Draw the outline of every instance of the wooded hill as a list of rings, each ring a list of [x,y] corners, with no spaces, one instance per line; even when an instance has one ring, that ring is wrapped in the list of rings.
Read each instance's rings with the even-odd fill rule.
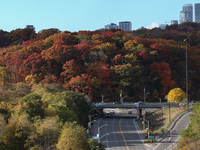
[[[166,30],[155,28],[151,30],[146,29],[142,29],[130,32],[126,32],[118,30],[81,31],[72,33],[67,31],[62,32],[57,29],[51,29],[43,30],[37,33],[32,29],[17,29],[10,32],[0,31],[1,37],[4,41],[1,51],[7,53],[4,55],[5,73],[5,80],[6,88],[10,88],[14,83],[23,82],[32,85],[40,83],[44,85],[49,84],[59,84],[64,86],[66,90],[71,90],[87,94],[90,99],[95,102],[101,100],[101,95],[104,94],[106,101],[118,101],[121,89],[123,94],[127,96],[123,101],[136,101],[143,100],[143,91],[145,86],[146,92],[150,93],[146,98],[146,102],[157,101],[156,97],[164,98],[170,90],[176,87],[183,89],[185,92],[186,62],[186,44],[184,41],[185,37],[189,40],[187,45],[188,51],[188,77],[190,100],[198,100],[200,96],[200,65],[200,24],[194,23],[185,23],[180,25],[167,26]],[[0,60],[1,69],[0,74],[1,76],[0,81],[3,86],[3,55],[1,55]]]

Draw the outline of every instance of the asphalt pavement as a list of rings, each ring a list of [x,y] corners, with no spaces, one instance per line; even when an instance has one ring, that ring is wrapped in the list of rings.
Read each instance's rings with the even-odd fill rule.
[[[151,147],[152,150],[172,150],[177,147],[177,144],[180,140],[180,134],[183,129],[186,129],[189,123],[190,116],[192,113],[193,112],[188,112],[183,115],[176,121],[174,125],[172,125],[172,126],[167,133],[162,136],[161,140],[153,144]],[[171,138],[171,142],[170,140]]]
[[[135,120],[135,118],[127,117],[125,118],[118,117],[114,118],[102,118],[98,119],[94,126],[95,130],[94,134],[98,134],[98,130],[99,132],[100,142],[105,145],[106,149],[109,150],[144,150],[148,149],[146,145],[144,143],[144,136]]]
[[[129,109],[124,111],[122,110],[116,110],[114,114],[110,117],[106,118],[107,117],[97,119],[94,123],[94,134],[95,136],[99,134],[99,142],[101,142],[106,148],[106,150],[166,150],[171,150],[176,147],[177,143],[180,139],[180,135],[181,131],[187,127],[189,122],[189,115],[193,113],[191,112],[185,114],[177,120],[175,125],[170,128],[170,131],[162,136],[162,138],[157,142],[152,144],[148,144],[144,143],[144,136],[136,121],[135,122],[136,116],[136,112],[135,114],[134,110],[132,114],[128,114]],[[171,137],[171,142],[169,142],[169,137]]]

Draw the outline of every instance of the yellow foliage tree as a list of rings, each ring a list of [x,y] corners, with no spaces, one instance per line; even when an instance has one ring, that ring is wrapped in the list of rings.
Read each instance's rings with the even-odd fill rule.
[[[36,83],[36,79],[37,75],[35,75],[29,74],[31,75],[27,75],[25,79],[26,83],[30,85],[32,85]]]
[[[167,96],[168,100],[168,102],[177,103],[179,103],[183,101],[186,97],[186,95],[184,91],[180,88],[175,88],[171,90],[170,91]]]
[[[76,123],[77,122],[67,122],[63,127],[62,131],[61,132],[60,138],[58,140],[58,144],[55,146],[59,149],[57,150],[88,150],[89,148],[89,146],[87,142],[87,135],[84,128]]]

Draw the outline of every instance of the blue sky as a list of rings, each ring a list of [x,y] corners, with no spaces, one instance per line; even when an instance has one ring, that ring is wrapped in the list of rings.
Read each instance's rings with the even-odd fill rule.
[[[1,4],[0,15],[0,29],[4,30],[9,32],[18,28],[25,28],[26,25],[34,25],[36,32],[46,29],[53,28],[57,28],[62,31],[68,31],[73,32],[81,30],[88,30],[93,31],[97,29],[104,28],[106,24],[115,23],[117,24],[121,21],[132,21],[132,29],[135,30],[141,27],[149,27],[152,23],[157,24],[163,24],[172,20],[179,20],[179,14],[184,4],[191,4],[200,3],[199,0],[0,0]]]

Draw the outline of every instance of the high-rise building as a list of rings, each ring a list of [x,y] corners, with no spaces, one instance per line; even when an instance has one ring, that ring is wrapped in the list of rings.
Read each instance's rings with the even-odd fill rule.
[[[186,22],[193,22],[193,5],[191,4],[185,4],[183,7],[182,11],[180,13],[180,17],[179,22],[180,24]]]
[[[159,27],[160,29],[165,30],[167,26],[167,24],[160,24]]]
[[[200,3],[196,3],[195,6],[195,21],[196,23],[200,23]]]
[[[174,25],[178,24],[178,20],[171,20],[171,21],[170,25]]]
[[[132,23],[129,21],[122,21],[124,22],[119,22],[119,28],[124,31],[131,31],[132,29]]]
[[[35,31],[35,27],[32,25],[26,25],[26,28],[34,29]]]
[[[107,30],[112,29],[118,29],[119,28],[117,24],[112,23],[107,25],[106,24],[105,29],[109,29]]]

